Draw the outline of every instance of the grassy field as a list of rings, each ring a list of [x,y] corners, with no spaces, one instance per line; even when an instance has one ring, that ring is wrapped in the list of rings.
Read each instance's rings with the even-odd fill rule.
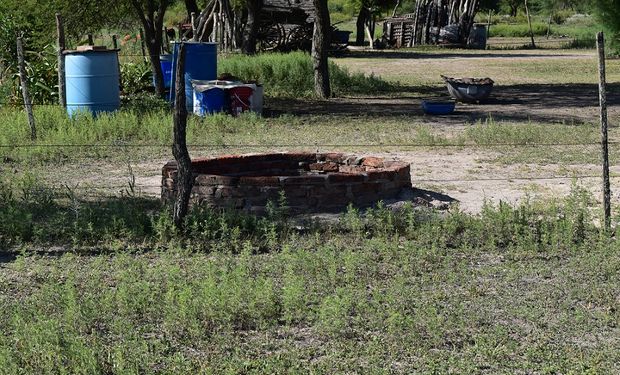
[[[473,217],[455,212],[444,218],[429,212],[407,209],[398,215],[378,208],[363,218],[353,210],[343,215],[339,223],[329,229],[311,229],[301,233],[272,217],[278,232],[259,238],[214,216],[192,216],[187,235],[171,235],[159,230],[146,251],[123,247],[111,254],[84,256],[69,254],[60,257],[22,256],[3,266],[0,275],[0,305],[6,317],[0,324],[0,368],[2,373],[307,373],[506,373],[617,373],[620,319],[616,292],[620,267],[617,247],[590,224],[587,196],[576,189],[568,200],[543,207],[528,203],[518,208],[488,206],[480,216]]]
[[[596,179],[570,181],[574,174],[599,174],[596,115],[596,76],[593,51],[454,51],[427,49],[392,54],[354,55],[332,60],[354,74],[377,75],[386,92],[368,87],[323,102],[284,91],[267,98],[268,116],[189,118],[188,137],[192,156],[265,151],[345,151],[394,157],[411,162],[414,185],[460,198],[460,203],[443,212],[409,205],[396,212],[381,206],[364,212],[351,208],[329,222],[299,222],[278,205],[263,218],[200,209],[192,211],[182,232],[173,229],[168,209],[158,199],[161,167],[170,157],[172,116],[163,107],[129,106],[115,115],[68,119],[59,108],[35,107],[40,140],[29,142],[25,114],[11,107],[0,108],[0,305],[5,317],[0,323],[0,374],[111,373],[115,374],[412,373],[433,374],[568,373],[620,373],[620,304],[618,293],[620,262],[616,233],[602,232]],[[439,75],[490,75],[498,82],[497,103],[461,106],[453,117],[431,118],[420,113],[419,101],[443,91]],[[610,60],[608,81],[613,85],[619,80],[617,60]],[[620,176],[618,149],[612,144],[612,176]],[[610,120],[618,120],[617,97],[610,93]],[[545,182],[520,177],[566,176]],[[611,128],[611,141],[620,141],[616,126]],[[524,98],[525,91],[545,95]],[[257,60],[252,67],[270,65]]]

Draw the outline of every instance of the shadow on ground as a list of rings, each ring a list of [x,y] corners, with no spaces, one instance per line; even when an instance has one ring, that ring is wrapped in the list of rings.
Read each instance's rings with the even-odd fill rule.
[[[577,56],[583,57],[583,54],[564,54],[542,53],[533,52],[529,53],[524,51],[516,53],[504,52],[491,53],[489,52],[467,53],[452,52],[448,53],[439,52],[435,53],[431,53],[416,51],[406,51],[384,50],[382,51],[352,51],[337,54],[338,58],[392,59],[464,59],[473,58],[477,59],[484,58],[558,58],[566,57]]]
[[[384,117],[404,117],[409,116],[418,118],[420,122],[441,122],[447,125],[453,125],[484,120],[491,117],[498,121],[518,122],[527,121],[546,123],[586,123],[598,120],[598,84],[523,84],[521,85],[496,86],[491,97],[487,102],[479,104],[469,104],[459,103],[455,114],[444,116],[430,116],[423,113],[420,103],[425,98],[447,98],[447,90],[444,86],[430,87],[404,87],[401,95],[362,97],[345,97],[335,98],[325,101],[301,99],[289,99],[269,98],[266,104],[265,116],[279,116],[283,114],[304,115],[322,115],[363,117],[367,116]],[[608,84],[608,105],[611,107],[620,105],[620,83]]]

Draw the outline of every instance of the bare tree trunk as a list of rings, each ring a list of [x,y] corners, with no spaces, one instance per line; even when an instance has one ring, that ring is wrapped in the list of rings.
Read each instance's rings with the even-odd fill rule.
[[[330,98],[331,92],[329,79],[328,58],[328,48],[330,40],[330,18],[327,0],[313,0],[315,12],[315,16],[312,49],[312,57],[314,69],[315,87],[316,95],[322,98]]]
[[[258,34],[260,24],[259,23],[259,14],[263,4],[262,0],[248,0],[248,7],[247,22],[244,31],[244,35],[242,47],[242,51],[246,54],[251,55],[256,53],[257,36]]]
[[[177,228],[181,228],[185,217],[188,211],[189,202],[193,181],[193,174],[191,168],[191,161],[186,143],[187,112],[186,107],[184,68],[185,62],[185,44],[181,43],[179,48],[175,76],[175,103],[173,133],[173,142],[172,151],[177,164],[177,193],[173,209],[173,220],[174,224]]]
[[[529,29],[531,40],[531,44],[532,48],[536,48],[535,42],[534,40],[534,36],[532,28],[531,19],[528,6],[528,0],[524,0],[525,9],[527,17]]]
[[[370,15],[370,11],[362,5],[359,12],[356,23],[356,45],[363,45],[365,40],[365,27],[367,20]]]
[[[159,7],[156,8],[154,0],[148,0],[146,3],[146,11],[142,8],[141,1],[137,0],[130,0],[143,25],[145,37],[145,41],[149,54],[149,59],[158,95],[163,96],[165,92],[164,80],[161,68],[159,56],[162,44],[163,37],[161,31],[163,27],[164,16],[169,2],[165,0],[159,0]]]
[[[401,3],[401,0],[397,0],[396,3],[396,4],[393,10],[391,18],[392,17],[396,17],[396,14],[397,10],[399,7]]]
[[[189,17],[190,17],[192,13],[199,14],[199,12],[200,12],[197,4],[195,0],[184,0],[188,16]]]
[[[31,140],[35,141],[37,137],[36,130],[35,121],[33,113],[32,104],[31,99],[29,95],[27,77],[25,66],[24,52],[23,43],[22,37],[17,37],[17,52],[18,62],[19,76],[24,104],[25,109],[27,113],[29,123],[31,132]]]
[[[58,83],[59,103],[62,108],[66,107],[66,98],[65,75],[65,61],[63,53],[66,47],[65,34],[63,22],[62,17],[60,13],[55,13],[57,28],[58,69]]]

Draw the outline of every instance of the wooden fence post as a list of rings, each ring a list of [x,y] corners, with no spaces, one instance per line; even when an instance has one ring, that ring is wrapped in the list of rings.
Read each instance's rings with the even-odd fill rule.
[[[193,174],[191,168],[191,161],[186,143],[187,112],[186,105],[185,80],[184,70],[185,60],[185,45],[182,41],[179,48],[178,57],[175,74],[175,96],[172,152],[177,164],[177,175],[176,179],[177,195],[174,203],[173,212],[173,220],[174,224],[178,229],[182,226],[183,220],[187,213],[193,181]]]
[[[146,55],[145,48],[144,36],[144,32],[142,28],[141,27],[139,32],[141,48],[142,55],[144,59],[145,62],[148,62]]]
[[[528,22],[529,29],[531,40],[531,44],[532,48],[536,48],[533,31],[531,21],[530,12],[529,14],[528,0],[524,0],[525,9]]]
[[[25,66],[23,43],[22,37],[17,37],[17,52],[19,71],[19,76],[21,85],[21,89],[24,102],[25,109],[27,113],[31,132],[31,140],[36,140],[36,130],[34,117],[32,108],[32,104],[30,98],[28,90],[27,78]]]
[[[608,136],[607,106],[606,89],[605,55],[604,44],[604,35],[602,31],[597,34],[597,40],[599,80],[600,121],[601,123],[601,146],[603,166],[603,191],[605,228],[608,232],[611,227],[611,193],[610,188],[609,165]]]
[[[59,105],[64,108],[66,107],[66,97],[65,74],[65,64],[64,53],[66,46],[64,27],[62,17],[60,13],[55,14],[56,19],[57,31],[58,67],[58,83]]]

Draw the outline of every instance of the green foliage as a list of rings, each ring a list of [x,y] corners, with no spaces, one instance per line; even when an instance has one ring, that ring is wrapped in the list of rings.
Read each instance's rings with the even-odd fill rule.
[[[120,64],[121,86],[124,94],[129,95],[151,90],[152,92],[152,72],[149,64],[142,61],[138,62],[127,62]]]
[[[615,54],[620,54],[620,0],[595,0],[594,2],[596,11],[595,13],[597,18],[605,28],[607,32],[606,41],[610,46],[612,50],[611,52]]]
[[[269,96],[294,97],[310,97],[314,95],[314,83],[312,62],[309,55],[301,52],[295,52],[286,54],[270,53],[253,56],[235,55],[218,60],[218,69],[220,73],[230,73],[237,78],[249,81],[257,81],[265,85],[265,94]],[[331,62],[330,67],[330,79],[335,95],[373,93],[392,90],[393,86],[379,78],[358,73],[351,73]]]
[[[543,371],[611,373],[617,364],[616,331],[620,316],[616,308],[620,266],[617,245],[592,224],[590,197],[577,187],[565,201],[542,205],[530,202],[514,207],[507,204],[487,205],[479,215],[467,215],[455,210],[444,215],[406,207],[399,214],[380,206],[365,216],[350,209],[341,225],[360,234],[330,226],[313,229],[304,234],[289,233],[278,240],[282,246],[263,255],[252,237],[241,238],[243,222],[212,212],[193,213],[195,222],[210,222],[158,242],[161,250],[82,256],[70,252],[60,257],[21,256],[3,266],[0,301],[5,317],[0,323],[0,368],[3,373],[200,373],[287,373],[293,368],[298,372],[330,373],[351,372],[378,373],[397,361],[402,371],[476,373],[478,360],[495,372]],[[600,337],[576,358],[576,342],[595,332]],[[29,191],[33,180],[28,176],[20,186]],[[196,252],[198,244],[210,253]],[[366,229],[357,232],[360,221]]]

